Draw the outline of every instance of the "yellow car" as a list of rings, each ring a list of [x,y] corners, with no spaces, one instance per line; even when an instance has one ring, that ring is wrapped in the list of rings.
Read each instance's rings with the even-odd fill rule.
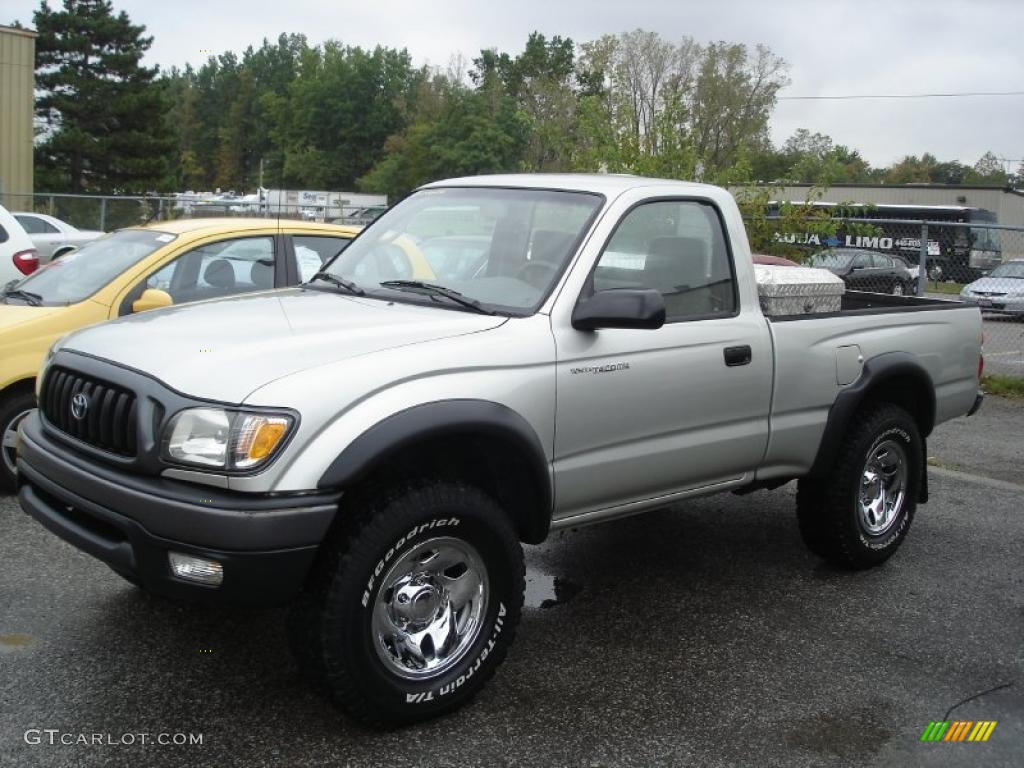
[[[51,344],[67,333],[92,324],[138,312],[179,304],[293,285],[308,281],[360,231],[360,227],[293,221],[237,218],[180,220],[121,230],[89,243],[18,282],[0,288],[0,488],[13,489],[15,477],[15,442],[18,422],[35,406],[34,387],[36,374]],[[400,248],[407,261],[402,271],[421,279],[432,277],[415,248]]]

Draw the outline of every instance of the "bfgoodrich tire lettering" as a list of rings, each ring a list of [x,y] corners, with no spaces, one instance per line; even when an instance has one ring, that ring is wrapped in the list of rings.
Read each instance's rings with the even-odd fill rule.
[[[384,489],[367,490],[352,499],[339,511],[343,523],[327,542],[321,559],[315,566],[307,589],[289,617],[292,645],[300,663],[350,716],[372,725],[397,725],[440,715],[464,704],[484,686],[508,652],[522,607],[524,579],[522,552],[513,528],[500,507],[483,492],[465,484],[430,479]],[[466,627],[466,634],[446,635],[438,628],[449,625],[439,620],[436,633],[421,643],[414,642],[426,629],[434,633],[431,618],[452,619],[452,627]],[[444,556],[455,565],[446,570],[431,566]]]
[[[797,513],[801,535],[809,549],[832,563],[848,568],[861,569],[881,564],[894,553],[907,534],[915,513],[923,466],[923,448],[917,424],[905,410],[891,403],[870,404],[859,411],[844,438],[832,470],[825,480],[804,479],[798,484]]]

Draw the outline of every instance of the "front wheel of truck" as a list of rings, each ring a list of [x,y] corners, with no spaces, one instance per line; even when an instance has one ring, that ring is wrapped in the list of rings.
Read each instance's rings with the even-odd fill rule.
[[[823,479],[803,479],[798,483],[797,514],[802,539],[811,551],[838,566],[854,569],[864,569],[881,564],[896,551],[907,534],[916,509],[923,468],[923,444],[917,424],[908,411],[889,403],[876,403],[861,409],[854,417],[852,425],[844,438],[831,472]]]
[[[420,481],[364,492],[341,506],[339,524],[326,542],[304,592],[289,614],[290,640],[299,665],[349,715],[365,724],[386,727],[432,718],[458,708],[474,696],[499,666],[510,646],[521,611],[524,591],[523,549],[504,511],[484,492],[459,482]]]

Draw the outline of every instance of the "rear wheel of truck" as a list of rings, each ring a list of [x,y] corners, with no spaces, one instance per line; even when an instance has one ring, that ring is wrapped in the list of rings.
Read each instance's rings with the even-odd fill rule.
[[[803,479],[798,483],[797,514],[801,536],[810,550],[834,564],[853,569],[865,569],[882,563],[893,554],[905,538],[915,513],[923,468],[923,445],[916,421],[903,409],[890,403],[878,403],[862,408],[854,417],[852,425],[844,438],[832,470],[826,479]]]
[[[17,430],[20,423],[36,406],[34,394],[29,391],[0,399],[0,492],[13,492],[16,487],[16,452]]]
[[[522,548],[507,516],[491,498],[477,488],[457,482],[425,480],[363,493],[341,508],[341,524],[326,543],[302,595],[289,614],[290,643],[300,665],[350,716],[369,725],[394,726],[430,718],[454,710],[471,699],[494,673],[510,647],[521,612],[525,585]]]

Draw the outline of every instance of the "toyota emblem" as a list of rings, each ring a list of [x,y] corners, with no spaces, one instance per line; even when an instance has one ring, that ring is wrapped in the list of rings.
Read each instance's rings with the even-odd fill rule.
[[[86,417],[89,405],[89,398],[83,393],[78,393],[71,399],[71,415],[77,420],[81,421]]]

